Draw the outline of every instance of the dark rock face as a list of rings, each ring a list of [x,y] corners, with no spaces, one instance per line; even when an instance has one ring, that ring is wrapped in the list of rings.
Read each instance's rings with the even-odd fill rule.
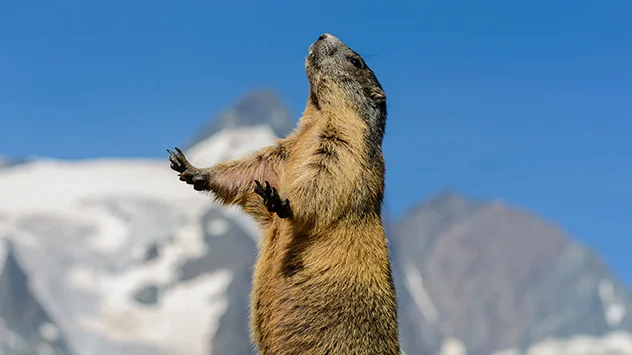
[[[513,209],[501,204],[473,202],[453,194],[441,194],[407,215],[397,226],[397,247],[404,261],[422,275],[424,288],[434,311],[435,324],[443,335],[458,339],[465,344],[468,354],[487,354],[511,348],[525,349],[548,338],[564,339],[576,335],[602,336],[613,330],[629,330],[629,316],[617,319],[616,309],[608,320],[604,311],[603,288],[618,284],[613,277],[592,253],[571,241],[557,228],[525,212]],[[619,286],[612,286],[616,307],[622,306],[630,309],[629,293]]]
[[[153,305],[157,304],[158,300],[159,291],[159,287],[155,285],[151,285],[149,286],[145,286],[138,290],[134,295],[136,301],[142,304],[149,305]]]
[[[2,271],[0,273],[0,336],[0,346],[6,355],[29,355],[47,352],[52,354],[67,355],[72,354],[68,347],[64,335],[60,334],[54,322],[36,298],[31,292],[29,285],[29,278],[22,268],[11,244],[9,242],[8,250]]]

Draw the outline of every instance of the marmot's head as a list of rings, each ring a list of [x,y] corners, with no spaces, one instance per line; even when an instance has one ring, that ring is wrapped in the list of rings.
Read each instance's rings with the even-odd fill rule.
[[[386,98],[381,86],[373,72],[366,64],[362,57],[333,35],[323,34],[309,47],[309,54],[306,59],[305,67],[310,86],[310,99],[317,108],[322,104],[343,105],[350,103],[361,109],[371,108],[375,109],[384,107]]]

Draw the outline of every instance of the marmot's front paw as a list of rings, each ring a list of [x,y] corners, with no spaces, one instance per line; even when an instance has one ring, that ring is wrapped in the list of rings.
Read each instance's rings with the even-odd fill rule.
[[[187,184],[192,185],[196,191],[209,190],[209,180],[208,171],[194,167],[193,165],[189,163],[185,156],[180,149],[176,147],[176,153],[168,149],[170,162],[171,163],[170,167],[177,172],[179,172],[179,179],[186,182]]]
[[[269,212],[277,214],[280,218],[287,218],[290,212],[289,203],[289,199],[281,200],[276,188],[270,186],[269,182],[265,180],[265,186],[262,186],[258,180],[254,180],[255,184],[254,191],[264,199],[264,204],[267,208]]]

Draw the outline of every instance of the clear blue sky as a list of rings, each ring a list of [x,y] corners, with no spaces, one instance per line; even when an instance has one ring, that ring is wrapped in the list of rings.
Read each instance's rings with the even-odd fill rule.
[[[366,57],[387,92],[389,113],[386,140],[388,206],[395,215],[447,187],[472,197],[501,198],[515,206],[527,209],[558,225],[580,241],[596,249],[626,282],[632,286],[632,228],[630,223],[632,190],[632,4],[629,0],[589,1],[504,1],[401,2],[281,1],[273,2],[185,1],[3,1],[0,5],[0,153],[11,156],[34,155],[73,159],[106,156],[134,156],[165,157],[164,149],[183,142],[210,117],[232,103],[249,88],[275,87],[298,117],[306,101],[307,85],[302,66],[309,44],[323,32],[333,33]]]

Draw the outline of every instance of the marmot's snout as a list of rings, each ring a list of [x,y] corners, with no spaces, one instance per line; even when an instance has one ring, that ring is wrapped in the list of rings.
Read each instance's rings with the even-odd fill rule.
[[[309,55],[315,57],[316,60],[321,56],[326,55],[330,56],[336,53],[340,46],[344,46],[344,44],[336,37],[328,33],[324,33],[319,36],[317,40],[310,45],[309,50]]]
[[[318,38],[309,48],[309,54],[306,58],[305,68],[311,88],[311,99],[313,103],[318,102],[318,98],[324,86],[335,87],[346,90],[352,100],[356,100],[356,104],[361,105],[368,102],[385,102],[385,95],[376,77],[359,54],[354,51],[338,38],[328,33],[323,33]]]

